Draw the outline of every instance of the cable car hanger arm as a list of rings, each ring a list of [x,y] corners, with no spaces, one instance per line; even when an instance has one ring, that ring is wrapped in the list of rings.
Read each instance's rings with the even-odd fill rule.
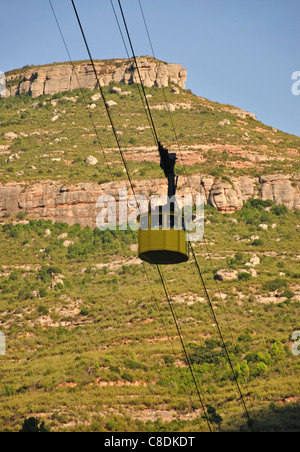
[[[159,141],[160,166],[162,170],[163,169],[165,176],[168,180],[168,195],[169,199],[175,196],[177,188],[178,180],[178,176],[175,175],[175,167],[177,156],[176,158],[176,153],[170,153],[167,149],[163,147]]]

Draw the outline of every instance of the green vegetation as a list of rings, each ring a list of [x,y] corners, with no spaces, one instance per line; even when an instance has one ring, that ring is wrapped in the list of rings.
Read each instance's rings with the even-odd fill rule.
[[[258,199],[251,199],[230,218],[206,205],[205,241],[193,245],[226,346],[226,352],[192,258],[187,263],[162,269],[187,350],[206,408],[204,416],[156,267],[141,264],[132,248],[137,241],[137,232],[101,230],[31,219],[26,212],[3,218],[0,227],[0,330],[6,334],[6,355],[0,357],[0,431],[77,431],[190,432],[207,430],[207,419],[215,431],[250,431],[236,385],[238,380],[256,431],[300,431],[299,382],[300,359],[292,353],[292,334],[299,330],[300,292],[299,251],[300,215],[283,206]],[[37,98],[22,96],[0,100],[0,183],[60,180],[64,183],[90,182],[101,183],[125,178],[122,163],[102,100],[95,101],[96,109],[86,109],[96,91],[76,91]],[[197,151],[199,162],[189,162],[184,168],[178,160],[177,174],[208,174],[231,184],[232,176],[299,172],[299,138],[278,132],[251,118],[241,119],[227,106],[199,98],[186,90],[174,95],[169,87],[166,91],[168,101],[179,106],[171,115],[180,143],[189,154]],[[103,89],[108,100],[118,102],[111,112],[122,148],[126,154],[130,173],[137,179],[161,177],[160,165],[140,149],[153,146],[153,138],[136,85],[132,85],[128,96],[113,94],[110,87]],[[161,140],[168,147],[177,145],[172,129],[169,112],[153,108],[153,118]],[[158,88],[145,89],[151,106],[165,105],[164,93]],[[237,275],[235,279],[221,282],[216,279],[216,273],[223,268]],[[254,153],[268,158],[255,165],[248,154]],[[98,164],[90,167],[84,160],[90,155],[96,156]],[[218,124],[226,118],[231,122],[225,126]],[[18,137],[8,138],[7,132],[14,132]],[[262,222],[269,228],[260,229]],[[67,236],[69,246],[63,245]]]
[[[4,183],[12,181],[60,180],[64,182],[90,182],[101,183],[124,178],[122,163],[102,99],[93,102],[90,97],[98,92],[85,89],[32,99],[29,94],[0,100],[0,121],[1,127],[0,146],[4,146],[4,150],[0,154],[0,181]],[[182,162],[178,161],[177,172],[191,174],[209,174],[230,182],[232,176],[247,175],[258,176],[263,173],[297,173],[300,169],[299,149],[300,138],[289,135],[279,131],[275,133],[271,128],[251,118],[241,120],[229,107],[197,97],[191,92],[182,90],[180,95],[171,92],[171,87],[164,90],[155,87],[146,89],[146,94],[152,96],[149,100],[150,107],[165,106],[165,95],[169,103],[178,105],[177,109],[171,113],[179,144],[189,151],[197,152],[199,162],[187,162],[185,170],[182,166]],[[110,110],[121,146],[129,158],[129,169],[136,179],[160,177],[161,172],[157,164],[149,159],[141,161],[138,148],[154,146],[153,137],[144,110],[137,84],[125,88],[131,91],[131,95],[121,96],[111,92],[111,87],[104,88],[105,98],[118,104]],[[177,146],[169,113],[166,109],[160,110],[152,109],[153,119],[161,141],[167,146]],[[259,166],[252,164],[249,155],[254,152],[260,156],[267,156],[267,160],[260,162]],[[85,158],[90,155],[95,156],[99,163],[95,166],[90,166],[85,163]],[[12,140],[4,137],[7,132],[14,132],[18,137]],[[222,127],[217,125],[225,118],[229,120],[231,124]],[[94,102],[97,108],[90,110],[85,107]],[[246,130],[250,138],[246,141],[242,139]],[[227,146],[227,150],[216,150],[220,146]],[[125,85],[118,85],[123,91]],[[182,149],[183,157],[186,152]]]
[[[6,333],[7,354],[0,357],[1,431],[19,431],[25,419],[36,418],[52,431],[206,431],[207,426],[161,284],[155,268],[140,266],[130,247],[137,239],[136,233],[121,231],[101,231],[45,221],[27,220],[16,224],[6,219],[0,227],[2,250],[0,258],[0,329]],[[296,271],[296,251],[299,241],[299,213],[288,211],[279,217],[273,205],[249,201],[242,210],[232,216],[238,221],[232,225],[230,219],[210,207],[206,207],[206,217],[211,222],[206,226],[205,237],[209,247],[209,260],[203,243],[195,244],[195,250],[226,344],[234,370],[233,375],[192,260],[179,266],[164,267],[163,271],[198,383],[207,408],[207,415],[213,429],[225,431],[247,431],[249,427],[235,384],[237,377],[256,431],[299,431],[298,380],[300,361],[291,351],[293,331],[299,331],[299,275]],[[257,275],[232,281],[215,282],[214,273],[221,268],[244,270],[254,253],[261,260],[255,267]],[[277,228],[266,231],[257,228],[263,214],[267,223],[277,218]],[[264,251],[252,245],[252,234],[264,237]],[[64,232],[74,244],[66,248],[59,237]]]
[[[25,419],[21,430],[19,431],[22,432],[49,432],[49,431],[45,425],[44,421],[40,422],[39,419],[32,417],[28,418],[30,419]]]

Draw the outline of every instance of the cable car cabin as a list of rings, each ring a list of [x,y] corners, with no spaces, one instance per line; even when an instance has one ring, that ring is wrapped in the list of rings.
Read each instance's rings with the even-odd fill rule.
[[[140,259],[151,264],[162,265],[183,263],[189,260],[187,234],[184,216],[175,210],[175,205],[172,200],[176,193],[178,179],[175,175],[174,169],[176,161],[176,153],[171,153],[158,142],[159,146],[160,160],[160,166],[163,170],[168,182],[168,203],[165,209],[161,206],[154,210],[140,215],[140,226],[138,238],[138,251]]]
[[[163,213],[160,208],[159,211],[145,213],[140,216],[140,226],[138,238],[138,248],[139,258],[147,263],[159,265],[176,264],[185,262],[189,260],[188,242],[186,239],[186,229],[184,216],[180,213],[172,212]]]

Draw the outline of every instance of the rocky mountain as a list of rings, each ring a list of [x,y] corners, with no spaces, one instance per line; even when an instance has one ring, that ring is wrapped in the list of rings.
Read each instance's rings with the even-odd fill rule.
[[[6,216],[10,214],[17,215],[24,211],[32,218],[64,222],[70,225],[79,224],[84,227],[89,226],[93,228],[96,226],[96,218],[99,211],[96,206],[98,197],[110,194],[119,202],[119,190],[120,184],[112,182],[102,184],[88,183],[70,184],[66,185],[58,182],[45,181],[28,185],[23,183],[11,183],[0,187],[0,216]],[[204,200],[220,211],[226,213],[232,213],[242,208],[244,203],[251,198],[261,198],[265,200],[272,200],[275,204],[284,205],[291,209],[300,209],[300,176],[293,178],[279,175],[265,176],[259,179],[243,176],[233,179],[231,183],[223,180],[216,180],[212,177],[206,177],[198,175],[187,177],[181,177],[178,192],[179,196],[190,193],[203,195]],[[157,179],[155,180],[142,180],[135,183],[136,192],[147,196],[150,192],[154,195],[161,195],[167,192],[166,179]],[[132,196],[128,182],[123,182],[121,186],[127,186],[129,195]]]
[[[180,67],[145,58],[141,60],[146,93],[160,141],[171,151],[177,153],[178,194],[203,194],[206,203],[204,240],[195,243],[189,260],[180,265],[162,266],[163,285],[155,266],[143,265],[137,254],[137,232],[132,230],[102,231],[96,228],[97,200],[100,195],[111,195],[119,201],[121,187],[130,187],[103,100],[109,109],[135,192],[145,196],[166,194],[166,180],[160,167],[158,151],[137,84],[133,83],[135,70],[129,61],[97,62],[101,74],[105,99],[100,96],[88,62],[77,62],[74,71],[80,81],[80,89],[68,63],[16,70],[8,74],[7,97],[0,100],[0,334],[5,335],[5,355],[1,356],[0,431],[15,432],[33,422],[55,432],[152,432],[194,432],[209,430],[203,409],[208,411],[211,431],[248,432],[250,427],[236,382],[241,388],[255,432],[299,431],[300,419],[298,338],[300,306],[299,242],[300,226],[300,139],[262,123],[255,114],[197,96],[183,87],[187,72]],[[204,404],[198,399],[194,383],[199,384]],[[226,341],[230,366],[222,342]],[[190,371],[190,362],[194,369],[195,383]],[[182,348],[183,339],[190,361]]]
[[[32,217],[95,226],[97,197],[105,193],[118,197],[118,187],[128,184],[102,100],[90,62],[77,62],[73,65],[66,63],[20,69],[7,73],[7,98],[0,100],[0,113],[2,129],[0,140],[0,217],[26,212]],[[228,105],[222,105],[197,96],[184,89],[188,73],[180,64],[168,64],[149,57],[140,57],[137,62],[144,83],[153,117],[163,143],[178,153],[179,193],[190,191],[204,195],[206,201],[223,213],[232,213],[242,208],[244,202],[253,197],[272,200],[276,204],[282,204],[291,209],[300,209],[299,147],[300,138],[291,136],[260,122],[254,114]],[[162,179],[157,150],[153,145],[152,135],[137,88],[137,71],[133,63],[127,60],[96,61],[96,67],[106,95],[107,106],[111,109],[113,120],[138,193],[162,194],[166,192],[166,181]],[[172,136],[173,124],[181,145]]]
[[[53,95],[57,93],[69,91],[80,88],[84,88],[94,90],[97,86],[97,82],[91,62],[77,62],[73,65],[70,63],[58,64],[21,69],[17,71],[12,71],[6,74],[7,88],[5,94],[6,97],[13,96],[20,94],[29,94],[34,98],[38,97],[44,94],[49,95]],[[136,59],[144,86],[149,87],[155,86],[160,87],[167,87],[170,82],[184,89],[187,76],[187,71],[180,64],[169,64],[155,60],[149,57],[143,57]],[[112,60],[96,61],[95,65],[100,82],[104,86],[108,86],[112,83],[124,83],[130,85],[138,81],[139,77],[135,64],[129,60]]]

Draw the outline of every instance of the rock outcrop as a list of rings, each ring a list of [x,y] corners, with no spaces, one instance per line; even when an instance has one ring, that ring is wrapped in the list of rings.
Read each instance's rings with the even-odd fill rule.
[[[92,65],[88,62],[76,62],[74,66],[70,63],[62,63],[25,69],[14,73],[13,71],[6,74],[6,89],[4,97],[14,96],[20,94],[29,94],[35,98],[43,94],[50,95],[80,88],[95,89],[97,86],[97,80],[94,73]],[[145,87],[167,87],[170,83],[178,86],[184,89],[187,76],[187,71],[180,64],[168,64],[154,59],[150,57],[139,57],[137,61],[140,75]],[[127,60],[115,59],[117,60],[110,60],[96,61],[95,65],[99,80],[102,86],[108,86],[112,83],[124,83],[128,85],[135,83],[140,83],[137,69],[134,62]]]
[[[261,197],[266,200],[271,199],[277,204],[281,204],[291,209],[300,209],[300,176],[296,177],[292,181],[289,175],[272,175],[270,176],[264,176],[260,178],[261,188]]]
[[[85,226],[96,227],[96,218],[99,211],[96,204],[99,196],[108,195],[114,196],[118,202],[119,196],[119,188],[127,186],[129,196],[131,196],[129,187],[127,182],[112,182],[103,184],[83,183],[72,185],[63,185],[58,182],[46,181],[30,185],[13,183],[0,186],[0,218],[10,214],[16,215],[20,212],[27,212],[29,217],[41,219],[50,219],[54,221],[65,222],[71,225],[78,224]],[[265,176],[258,179],[247,177],[235,178],[232,182],[216,180],[212,177],[204,177],[200,175],[194,175],[186,179],[181,176],[178,188],[178,196],[184,196],[192,191],[193,195],[200,194],[204,196],[204,200],[222,212],[232,213],[241,208],[244,202],[253,197],[260,197],[271,200],[278,204],[283,204],[292,209],[300,209],[300,176]],[[160,195],[167,193],[166,179],[150,180],[135,181],[135,192],[149,198],[149,194]]]

